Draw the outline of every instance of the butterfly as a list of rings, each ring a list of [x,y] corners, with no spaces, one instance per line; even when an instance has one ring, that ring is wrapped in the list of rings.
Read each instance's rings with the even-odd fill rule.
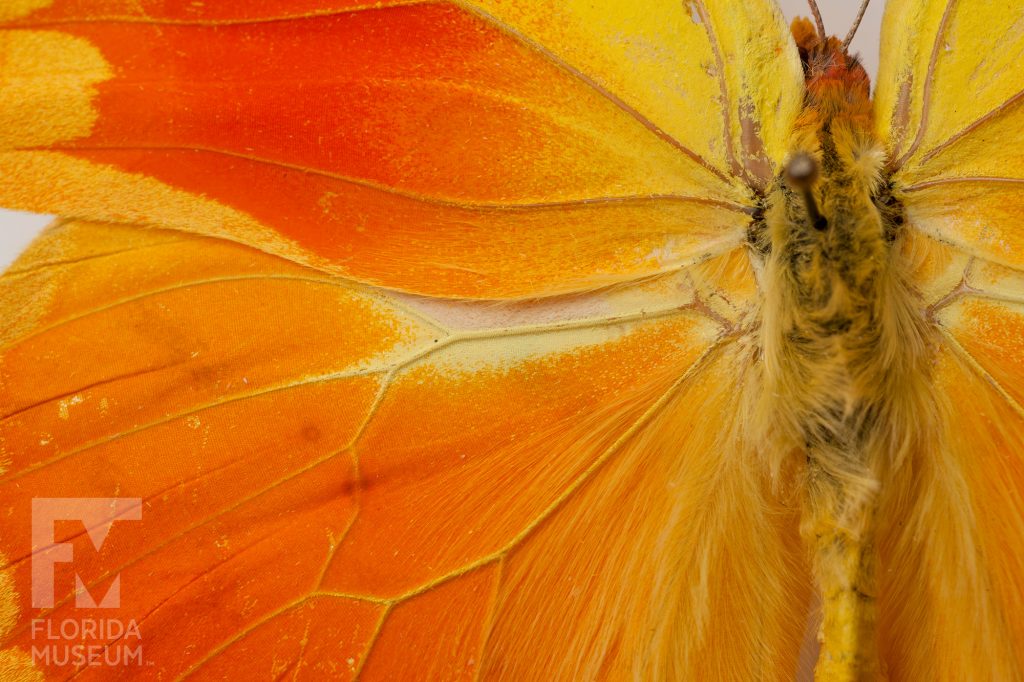
[[[5,0],[0,11],[0,205],[61,216],[0,279],[0,679],[788,680],[812,665],[818,680],[1018,680],[1024,672],[1024,409],[1023,74],[1024,4],[973,0],[889,0],[882,25],[881,64],[873,94],[862,66],[817,20],[786,25],[772,0],[378,0],[270,0],[258,3],[169,0]]]

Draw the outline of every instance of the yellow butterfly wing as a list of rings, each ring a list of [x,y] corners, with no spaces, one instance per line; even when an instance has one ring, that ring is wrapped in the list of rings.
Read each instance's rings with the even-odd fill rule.
[[[110,669],[40,660],[32,621],[53,625],[80,618],[73,573],[97,599],[118,579],[122,601],[105,616],[138,623],[145,666],[116,671],[142,678],[455,679],[792,678],[805,624],[810,589],[793,506],[751,469],[733,398],[748,380],[753,353],[737,332],[748,320],[757,295],[743,240],[759,187],[774,175],[801,100],[802,71],[778,12],[766,2],[550,3],[267,2],[251,7],[57,0],[11,5],[2,14],[0,77],[18,90],[1,100],[0,203],[73,217],[52,227],[0,281],[4,330],[0,360],[3,525],[0,670],[12,677],[104,676]],[[141,520],[116,522],[99,552],[80,523],[55,526],[55,540],[73,548],[74,564],[60,564],[54,607],[32,607],[34,547],[27,527],[33,498],[141,498]],[[84,640],[108,654],[135,642],[95,632]]]
[[[943,416],[933,452],[913,465],[915,480],[905,481],[908,494],[885,513],[906,519],[901,525],[890,525],[881,543],[883,562],[899,568],[882,576],[880,642],[891,679],[1019,679],[1024,672],[1020,652],[1024,644],[1024,632],[1019,615],[1024,602],[1024,412],[1020,387],[1024,381],[1021,341],[1024,336],[1024,249],[1019,220],[1024,201],[1024,164],[1020,152],[1020,131],[1024,125],[1024,75],[1019,66],[1024,47],[1024,8],[1018,3],[899,0],[888,3],[883,23],[882,60],[875,101],[876,126],[889,147],[893,168],[893,193],[904,206],[909,229],[903,248],[913,265],[913,279],[940,333],[934,376]]]
[[[1014,268],[1024,264],[1024,250],[1016,207],[1023,197],[1024,167],[1016,142],[1024,119],[1024,82],[1019,65],[1022,54],[1021,25],[1024,10],[1016,3],[990,3],[959,0],[899,0],[888,3],[883,24],[882,59],[875,98],[876,125],[881,139],[888,142],[896,182],[910,220],[922,231],[969,253]]]

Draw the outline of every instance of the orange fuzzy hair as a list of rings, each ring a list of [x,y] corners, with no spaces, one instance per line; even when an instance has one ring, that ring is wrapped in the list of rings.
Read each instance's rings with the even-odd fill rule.
[[[832,36],[823,40],[817,33],[813,24],[807,18],[797,18],[792,22],[791,29],[804,69],[807,97],[805,110],[816,110],[827,119],[839,111],[869,120],[871,113],[870,86],[869,76],[856,57],[849,54],[839,38]]]

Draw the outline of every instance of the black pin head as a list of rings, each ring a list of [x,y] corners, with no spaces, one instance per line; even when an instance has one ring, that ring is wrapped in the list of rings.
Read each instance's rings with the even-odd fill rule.
[[[813,157],[805,152],[799,152],[792,157],[785,167],[784,172],[787,184],[802,195],[810,223],[816,230],[823,231],[828,228],[828,221],[820,212],[814,199],[813,186],[818,176],[818,164]]]
[[[812,186],[818,175],[818,165],[813,157],[805,152],[799,152],[792,157],[785,167],[785,172],[787,183],[795,190],[805,190]]]

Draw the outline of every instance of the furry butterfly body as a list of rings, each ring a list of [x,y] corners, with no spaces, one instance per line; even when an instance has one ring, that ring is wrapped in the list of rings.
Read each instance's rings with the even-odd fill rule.
[[[0,8],[0,202],[64,216],[0,280],[0,497],[9,511],[0,525],[0,676],[12,679],[227,679],[788,680],[816,657],[818,680],[1021,679],[1024,630],[1014,615],[1024,604],[1024,394],[1019,390],[1024,322],[1024,240],[1019,239],[1021,72],[1007,67],[1024,46],[1024,9],[964,0],[894,0],[888,4],[877,94],[843,44],[800,21],[790,31],[767,0],[632,3],[564,0],[431,2],[323,0],[205,5],[146,0],[52,0]],[[88,525],[61,522],[51,530],[70,559],[56,563],[53,604],[31,601],[41,548],[30,533],[33,499],[137,498],[142,518],[118,520],[98,547]],[[87,617],[75,593],[101,595],[117,583],[121,601],[104,615],[134,624],[147,665],[86,665],[59,652],[75,643],[118,652],[125,639],[93,628],[72,642],[36,637]]]
[[[793,25],[807,73],[808,98],[795,133],[793,156],[807,159],[821,168],[820,177],[811,177],[803,191],[782,181],[770,196],[765,223],[755,226],[765,257],[766,296],[762,312],[763,384],[756,392],[762,443],[768,443],[769,466],[779,473],[794,454],[806,458],[802,478],[802,537],[810,550],[825,605],[819,679],[875,679],[880,673],[876,647],[877,556],[875,530],[879,505],[905,494],[904,469],[914,453],[923,454],[938,413],[929,391],[929,353],[935,343],[900,256],[891,252],[900,238],[901,207],[885,200],[884,152],[872,129],[867,76],[834,37],[826,41],[816,36],[808,22]]]

